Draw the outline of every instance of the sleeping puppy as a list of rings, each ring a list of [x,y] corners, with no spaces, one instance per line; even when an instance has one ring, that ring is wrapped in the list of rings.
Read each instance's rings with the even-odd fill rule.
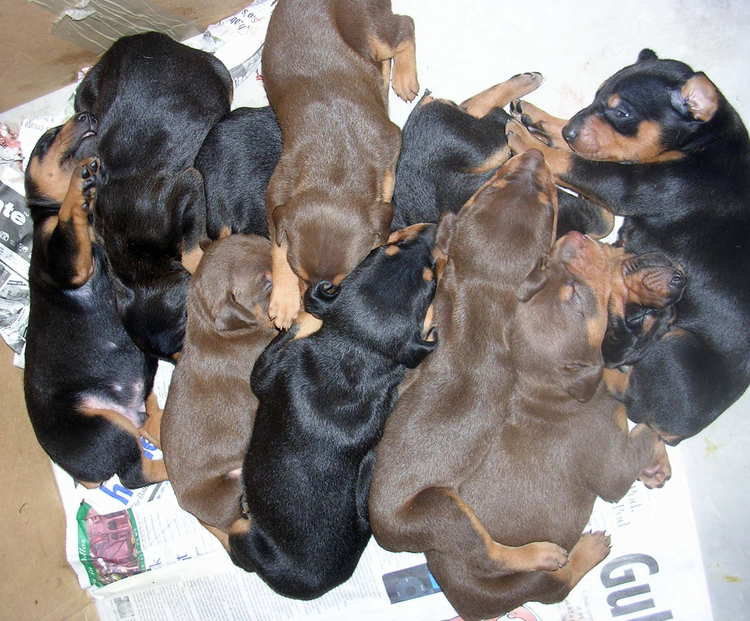
[[[389,0],[280,0],[271,17],[262,56],[264,85],[283,134],[283,150],[267,191],[268,226],[272,244],[273,290],[269,312],[277,328],[289,328],[300,308],[300,290],[323,281],[335,287],[374,247],[386,241],[392,216],[391,198],[394,186],[395,168],[400,146],[400,129],[388,119],[387,97],[391,63],[393,59],[393,89],[399,97],[410,102],[418,93],[413,22],[409,17],[392,14]]]
[[[268,183],[281,154],[281,132],[272,109],[268,106],[259,108],[236,108],[214,126],[207,136],[196,158],[195,165],[203,177],[207,205],[206,218],[206,235],[210,241],[235,233],[260,235],[268,238],[268,228],[265,202]]]
[[[182,262],[192,270],[200,253],[197,243],[205,237],[205,202],[202,178],[192,164],[210,128],[229,111],[232,89],[230,74],[217,58],[175,42],[163,34],[151,32],[118,39],[87,74],[76,91],[75,111],[94,113],[99,120],[97,150],[103,169],[95,210],[95,228],[110,262],[118,308],[126,329],[138,346],[151,355],[169,359],[181,349],[185,323],[185,298],[190,274]]]
[[[129,338],[118,315],[103,249],[91,241],[90,220],[100,167],[97,158],[90,158],[98,123],[90,113],[79,113],[61,126],[48,130],[39,140],[31,154],[25,180],[27,201],[34,223],[34,241],[29,273],[30,309],[25,356],[24,386],[27,409],[38,440],[51,459],[86,487],[96,487],[116,474],[129,489],[166,479],[163,461],[148,459],[141,446],[141,438],[158,445],[161,412],[151,391],[156,367],[155,360],[144,355]]]
[[[266,316],[270,291],[270,242],[257,236],[233,235],[209,246],[192,280],[187,301],[188,316],[184,348],[172,377],[162,422],[162,448],[171,483],[181,507],[196,516],[203,524],[227,533],[234,522],[242,518],[240,498],[242,494],[240,471],[252,430],[257,402],[246,376],[260,354],[277,333]]]
[[[625,494],[637,476],[650,485],[662,485],[665,478],[657,462],[660,439],[644,424],[628,435],[623,408],[606,390],[601,380],[604,366],[601,348],[611,299],[631,288],[646,297],[644,284],[624,283],[623,250],[613,249],[573,231],[558,240],[553,247],[556,193],[550,172],[537,150],[510,159],[455,217],[443,218],[438,233],[449,258],[435,296],[435,321],[440,331],[440,348],[408,377],[377,450],[369,504],[371,525],[377,541],[388,550],[425,552],[429,568],[450,602],[465,620],[499,616],[527,601],[559,602],[582,576],[609,553],[608,539],[602,532],[581,535],[597,495],[612,502]],[[660,307],[668,302],[654,293],[648,301]]]
[[[243,529],[234,528],[229,540],[232,560],[241,567],[256,572],[275,591],[290,598],[313,599],[349,579],[370,537],[367,502],[374,447],[397,396],[397,388],[407,367],[413,368],[436,346],[427,315],[435,287],[434,225],[418,225],[393,234],[388,245],[376,248],[337,286],[322,282],[307,290],[306,309],[293,328],[277,337],[260,357],[252,372],[251,385],[260,402],[242,473],[248,518]]]

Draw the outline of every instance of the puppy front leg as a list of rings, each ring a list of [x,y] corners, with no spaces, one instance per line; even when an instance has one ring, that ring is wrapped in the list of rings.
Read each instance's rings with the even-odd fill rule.
[[[495,85],[475,95],[461,103],[459,107],[475,118],[482,118],[497,107],[503,107],[513,100],[523,96],[537,89],[544,79],[539,72],[528,72],[514,76],[506,81]]]
[[[568,120],[555,117],[526,101],[515,99],[510,105],[511,115],[528,129],[532,135],[549,147],[570,151],[570,148],[562,135],[562,130]]]
[[[658,434],[645,424],[638,424],[629,432],[618,432],[619,441],[613,441],[597,476],[598,476],[595,492],[607,502],[616,502],[624,496],[639,475],[651,484],[663,484],[668,473],[661,471],[660,466],[665,467],[666,450],[662,456],[660,451],[663,447],[663,443]],[[619,428],[627,424],[621,408],[614,423]]]
[[[96,192],[96,182],[100,166],[99,158],[89,158],[81,163],[72,175],[68,190],[58,213],[57,222],[48,239],[46,246],[47,270],[51,277],[63,288],[78,288],[87,282],[93,272],[92,246],[89,228],[89,215],[94,203]]]
[[[272,248],[272,290],[269,305],[269,317],[278,329],[288,329],[299,312],[301,307],[299,283],[299,279],[290,266],[288,259],[288,246],[284,243],[280,245],[273,243]]]

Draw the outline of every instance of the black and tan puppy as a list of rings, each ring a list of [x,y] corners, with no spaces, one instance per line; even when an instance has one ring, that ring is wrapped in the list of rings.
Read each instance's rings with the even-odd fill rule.
[[[503,108],[516,98],[534,91],[543,82],[540,73],[523,73],[487,89],[458,105],[426,94],[413,109],[403,128],[402,147],[397,164],[392,229],[398,229],[419,222],[437,222],[443,213],[456,213],[473,194],[494,175],[497,170],[511,155],[505,134],[506,122],[512,118]],[[614,221],[612,214],[602,207],[564,191],[558,191],[559,213],[557,231],[558,237],[573,229],[599,238],[611,232]]]
[[[259,108],[238,108],[232,111],[212,128],[206,138],[196,159],[195,166],[203,176],[207,207],[206,214],[206,236],[213,240],[235,233],[260,235],[268,238],[268,227],[265,201],[268,183],[281,154],[281,132],[272,109],[268,106]]]
[[[187,301],[188,316],[184,348],[173,374],[162,420],[162,448],[171,483],[181,507],[194,515],[204,524],[228,533],[235,521],[242,518],[241,506],[242,486],[240,472],[252,431],[258,401],[250,389],[248,373],[261,353],[277,333],[267,315],[270,286],[270,242],[258,236],[233,235],[209,246],[192,280]]]
[[[440,347],[409,379],[377,449],[369,506],[372,529],[379,543],[389,550],[425,552],[430,570],[453,606],[465,620],[499,616],[527,601],[558,602],[610,550],[604,532],[581,535],[597,495],[613,501],[625,494],[639,473],[650,484],[663,485],[660,468],[644,473],[657,460],[658,435],[643,424],[629,436],[622,408],[601,383],[604,364],[601,350],[611,296],[626,289],[621,257],[581,233],[571,232],[558,240],[551,255],[556,194],[551,175],[537,150],[511,159],[455,218],[442,219],[438,237],[447,241],[448,260],[435,297],[435,321],[440,331]]]
[[[211,126],[228,113],[233,86],[228,72],[219,60],[208,54],[177,43],[165,35],[153,32],[118,39],[89,72],[76,90],[75,109],[95,114],[99,120],[97,151],[102,163],[102,182],[95,208],[95,226],[111,265],[119,312],[130,335],[145,352],[168,359],[180,350],[185,326],[185,299],[189,275],[182,262],[191,269],[199,241],[205,237],[205,202],[203,181],[193,162]]]
[[[242,474],[248,517],[243,534],[236,531],[229,538],[232,559],[238,565],[257,574],[277,592],[289,597],[312,599],[349,579],[370,536],[367,501],[374,447],[397,396],[397,388],[407,367],[415,367],[437,344],[430,339],[427,314],[435,286],[433,247],[436,225],[418,225],[392,235],[389,244],[375,249],[336,287],[321,282],[308,290],[305,302],[307,310],[292,329],[277,337],[260,357],[252,372],[252,388],[260,402]]]
[[[542,145],[517,122],[508,124],[509,142],[515,152],[537,147],[543,151],[559,183],[570,187],[625,217],[619,236],[626,250],[635,254],[657,250],[684,267],[690,283],[677,307],[674,325],[634,366],[624,398],[629,418],[636,422],[646,422],[660,431],[665,440],[676,443],[699,432],[741,396],[750,382],[750,290],[747,286],[750,257],[745,249],[750,233],[750,140],[738,114],[706,75],[679,61],[660,59],[650,50],[642,50],[636,63],[620,70],[603,83],[591,104],[566,123],[520,101],[516,108],[524,121],[546,135],[549,146]]]
[[[34,223],[34,241],[29,278],[31,302],[25,354],[24,386],[27,409],[38,440],[51,459],[87,487],[94,487],[116,474],[131,489],[167,478],[162,461],[147,460],[141,445],[141,437],[158,444],[161,413],[151,392],[156,363],[137,348],[124,329],[118,314],[102,248],[91,241],[90,220],[100,162],[90,156],[98,123],[89,113],[79,113],[63,125],[45,132],[33,149],[26,173],[26,195]]]
[[[396,162],[400,146],[400,130],[388,117],[387,98],[393,60],[392,88],[402,99],[410,101],[418,94],[413,19],[392,13],[390,0],[280,0],[271,17],[262,56],[264,86],[283,133],[283,152],[268,187],[268,223],[273,252],[273,289],[269,314],[279,328],[289,328],[300,308],[300,289],[324,281],[337,285],[373,248],[386,241],[390,228]]]

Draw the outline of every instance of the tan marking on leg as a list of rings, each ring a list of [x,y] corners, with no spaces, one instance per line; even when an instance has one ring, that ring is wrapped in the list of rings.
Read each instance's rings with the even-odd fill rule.
[[[518,547],[505,546],[493,540],[490,534],[470,506],[466,504],[460,496],[452,490],[440,490],[452,499],[469,520],[473,528],[483,542],[489,558],[503,567],[510,573],[540,570],[555,570],[565,565],[568,556],[565,550],[551,542],[534,542]]]
[[[161,445],[160,434],[161,422],[163,411],[159,406],[157,398],[153,390],[144,403],[147,414],[147,418],[142,429],[143,434],[147,436],[153,443],[160,447]]]
[[[150,483],[154,483],[164,481],[168,479],[168,475],[165,464],[164,459],[157,460],[149,459],[142,452],[141,461],[141,466],[144,479]]]
[[[272,247],[272,290],[269,305],[269,315],[277,329],[288,329],[301,309],[299,286],[299,279],[290,266],[288,260],[288,248],[286,244],[278,245],[274,243]]]
[[[513,100],[524,96],[537,89],[543,80],[540,73],[525,73],[513,77],[506,81],[495,85],[477,94],[461,103],[460,107],[473,117],[480,118],[485,116],[495,108],[505,106]]]
[[[219,229],[218,239],[222,239],[231,235],[233,233],[232,232],[231,228],[227,226],[224,226]]]
[[[610,538],[602,531],[583,534],[571,551],[566,565],[560,569],[550,572],[551,576],[571,589],[578,583],[583,576],[606,557],[610,551]]]
[[[301,311],[296,319],[295,324],[297,330],[294,336],[294,340],[305,338],[318,331],[322,327],[323,323],[320,319],[305,311]]]
[[[93,272],[94,267],[88,217],[89,209],[93,208],[95,197],[95,189],[90,189],[88,198],[83,195],[82,188],[81,167],[76,167],[70,179],[69,187],[58,213],[58,226],[71,227],[75,241],[72,259],[73,274],[70,281],[70,285],[78,287],[86,283]],[[90,158],[82,162],[82,166],[91,163],[96,158]]]
[[[142,429],[137,428],[128,418],[114,411],[110,410],[94,408],[79,408],[78,411],[81,415],[95,417],[101,417],[107,420],[133,437],[141,454],[141,466],[144,479],[149,482],[153,483],[165,480],[168,478],[165,465],[163,460],[156,460],[148,459],[144,453],[140,440],[142,436],[151,442],[158,445],[151,436]]]
[[[204,253],[200,246],[196,246],[196,247],[182,254],[181,263],[190,274],[194,274],[202,258]]]
[[[506,162],[511,156],[510,146],[505,145],[494,152],[482,163],[466,171],[471,174],[483,174],[497,168]]]
[[[407,241],[416,237],[422,229],[429,225],[429,223],[417,223],[392,232],[387,239],[386,244],[394,244],[403,241]],[[399,251],[396,250],[391,253],[394,254]]]

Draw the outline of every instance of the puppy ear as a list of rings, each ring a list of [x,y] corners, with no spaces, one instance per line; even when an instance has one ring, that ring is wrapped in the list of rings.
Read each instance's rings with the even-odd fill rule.
[[[522,302],[527,302],[543,288],[549,276],[547,268],[547,257],[543,255],[537,262],[525,279],[518,288],[516,292],[517,299]]]
[[[448,256],[450,243],[456,225],[457,215],[452,212],[446,212],[439,221],[435,241],[434,248],[440,251],[443,255]]]
[[[195,236],[196,229],[205,228],[205,217],[206,205],[203,178],[197,169],[190,167],[179,173],[174,179],[168,195],[166,204],[168,212],[172,219],[172,226],[170,230],[179,234],[182,239],[176,240],[179,244],[183,239]]]
[[[672,90],[670,94],[672,106],[681,114],[694,120],[703,122],[710,121],[718,109],[719,103],[719,94],[717,89],[704,73],[700,72],[695,74],[685,82],[679,90]]]
[[[216,310],[214,316],[214,325],[217,331],[221,332],[237,330],[253,325],[257,323],[257,318],[251,310],[246,308],[238,302],[233,292],[228,291]]]
[[[603,370],[603,361],[595,363],[587,363],[576,362],[566,364],[563,368],[563,373],[567,376],[564,380],[568,394],[581,403],[589,401],[593,396],[602,378]]]
[[[306,311],[322,319],[330,309],[340,293],[340,288],[329,281],[324,280],[316,283],[305,292],[304,301],[304,307]]]
[[[639,53],[636,63],[644,62],[646,61],[657,60],[658,58],[655,52],[648,48],[643,48]]]
[[[414,368],[430,353],[437,347],[438,341],[436,334],[433,340],[424,340],[418,332],[401,348],[398,358],[399,362],[409,368]]]

